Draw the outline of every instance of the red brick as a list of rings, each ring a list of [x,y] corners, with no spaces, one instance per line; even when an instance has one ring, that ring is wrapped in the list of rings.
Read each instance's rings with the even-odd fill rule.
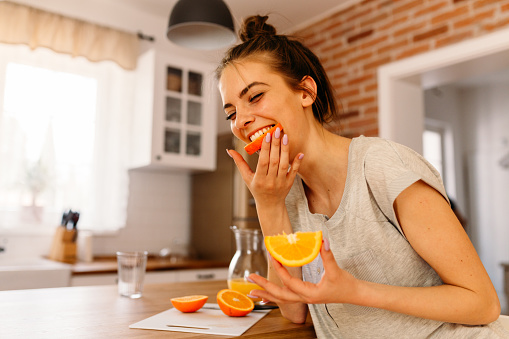
[[[443,1],[438,3],[425,7],[422,9],[415,12],[414,16],[417,17],[431,13],[435,13],[436,12],[447,5],[447,1]]]
[[[377,124],[378,120],[377,118],[368,118],[370,119],[365,119],[354,121],[349,122],[348,126],[351,128],[355,128],[364,127]]]
[[[378,106],[371,106],[366,108],[364,113],[367,115],[371,115],[379,113],[378,112]]]
[[[344,98],[356,96],[360,94],[360,92],[359,88],[353,88],[353,89],[345,91],[338,91],[338,93],[340,96],[340,97]]]
[[[331,39],[333,40],[337,39],[341,39],[346,35],[351,32],[355,30],[355,27],[353,26],[349,26],[337,32],[331,33]]]
[[[419,6],[423,4],[423,0],[416,0],[412,1],[405,3],[402,5],[393,9],[393,14],[401,13],[402,12],[406,12],[410,10],[415,7]],[[401,2],[395,1],[395,3],[399,4],[403,2]]]
[[[362,12],[352,13],[352,15],[345,18],[346,21],[353,21],[360,18],[365,16],[371,13],[372,11],[372,9],[370,8],[368,8],[361,11]],[[362,8],[361,6],[360,8]]]
[[[425,45],[415,46],[405,50],[397,55],[396,58],[397,59],[401,59],[426,52],[430,50],[430,45],[428,44],[423,44]]]
[[[398,17],[391,16],[392,20],[392,21],[386,24],[379,27],[378,30],[379,31],[393,28],[393,27],[405,22],[408,20],[408,16],[404,16]]]
[[[364,70],[368,70],[373,68],[377,68],[382,65],[390,62],[391,61],[391,57],[389,56],[385,56],[387,57],[381,58],[373,62],[365,64],[363,68]]]
[[[379,14],[378,15],[364,21],[360,23],[360,27],[363,28],[367,26],[374,25],[375,25],[381,21],[383,21],[389,17],[389,14],[385,12]]]
[[[475,1],[473,6],[475,10],[476,9],[489,5],[491,5],[496,4],[500,2],[500,0],[479,0]]]
[[[484,19],[490,18],[494,16],[496,10],[492,9],[475,15],[466,19],[463,19],[458,21],[454,23],[454,28],[460,28],[472,25],[478,23]]]
[[[347,42],[351,44],[352,43],[358,40],[363,39],[372,35],[374,31],[372,30],[374,29],[370,29],[365,31],[349,37],[347,38]]]
[[[363,61],[370,58],[373,54],[374,53],[368,52],[370,53],[365,53],[354,57],[349,59],[347,59],[349,60],[345,63],[349,66],[359,62],[359,61]]]
[[[501,10],[502,12],[509,11],[509,3],[501,6]]]
[[[446,21],[450,20],[459,16],[464,15],[468,13],[468,8],[465,4],[465,6],[458,7],[452,10],[438,15],[432,18],[431,22],[433,25]]]
[[[407,34],[411,32],[414,32],[426,26],[426,22],[422,21],[424,22],[417,23],[413,23],[409,25],[398,30],[394,31],[393,36],[396,37]]]
[[[348,85],[352,85],[361,83],[366,81],[371,80],[374,78],[374,74],[372,73],[367,73],[355,78],[351,79],[347,82]]]
[[[499,21],[493,24],[489,24],[483,25],[484,30],[488,31],[492,31],[498,29],[502,27],[509,26],[509,18],[506,18],[506,19]]]
[[[337,53],[333,54],[332,58],[343,58],[348,56],[354,53],[357,49],[357,47],[352,47],[348,48],[344,48]]]
[[[407,39],[403,39],[403,40],[398,41],[379,48],[377,52],[379,53],[377,54],[385,54],[385,53],[400,49],[401,48],[409,44],[408,40]]]
[[[449,30],[447,26],[440,26],[442,27],[435,28],[426,32],[414,35],[413,40],[415,42],[421,41],[424,40],[435,37],[435,36],[443,34],[448,32],[448,30]]]
[[[473,32],[474,31],[471,30],[464,32],[447,37],[440,39],[436,41],[435,46],[437,48],[443,47],[443,46],[459,42],[467,39],[473,37]]]
[[[348,103],[349,106],[364,106],[364,105],[376,102],[376,98],[372,96],[370,97],[365,97],[360,99],[354,100],[349,100]]]
[[[322,52],[328,52],[332,50],[339,49],[343,46],[343,42],[341,41],[337,41],[336,43],[326,46],[321,49]],[[308,45],[309,48],[311,48],[311,45]],[[323,43],[325,43],[325,41],[320,42]],[[316,46],[316,44],[313,44],[313,46]]]
[[[348,110],[350,111],[341,112],[339,115],[342,120],[352,118],[359,116],[359,111],[357,110]]]
[[[377,82],[373,82],[375,83],[368,84],[364,86],[364,92],[366,92],[377,91],[378,87],[378,83]]]

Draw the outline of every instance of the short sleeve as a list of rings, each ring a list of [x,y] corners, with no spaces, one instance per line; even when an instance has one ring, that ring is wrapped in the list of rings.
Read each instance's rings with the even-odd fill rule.
[[[401,192],[417,181],[422,180],[443,195],[448,202],[448,200],[442,180],[437,170],[419,154],[408,147],[387,140],[384,140],[372,146],[366,153],[364,163],[364,167],[367,183],[372,194],[381,211],[398,230],[404,237],[404,234],[397,220],[393,205],[395,200]]]

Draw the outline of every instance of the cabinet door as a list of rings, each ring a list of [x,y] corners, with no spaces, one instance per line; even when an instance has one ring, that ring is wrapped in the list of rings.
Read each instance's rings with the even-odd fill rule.
[[[178,282],[190,282],[194,281],[215,280],[226,280],[228,275],[228,268],[218,268],[216,269],[207,269],[185,270],[178,270]]]
[[[175,167],[183,167],[191,169],[200,169],[211,170],[215,169],[215,152],[217,113],[217,88],[211,80],[211,70],[207,70],[198,64],[187,62],[182,66],[173,60],[167,59],[161,59],[159,65],[164,78],[155,85],[163,87],[161,91],[156,91],[156,101],[159,92],[162,98],[160,102],[162,114],[154,122],[154,133],[159,134],[154,137],[154,149],[156,153],[156,161],[162,164],[169,164]]]

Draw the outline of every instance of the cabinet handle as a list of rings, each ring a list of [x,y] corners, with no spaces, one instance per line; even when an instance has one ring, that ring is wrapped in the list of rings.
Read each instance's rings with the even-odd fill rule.
[[[214,279],[215,275],[214,273],[210,273],[206,274],[197,274],[197,279],[200,280],[207,280]]]

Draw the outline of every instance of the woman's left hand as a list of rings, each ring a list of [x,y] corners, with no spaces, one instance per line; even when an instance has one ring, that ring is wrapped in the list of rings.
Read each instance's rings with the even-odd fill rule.
[[[249,278],[265,290],[251,290],[250,295],[280,304],[299,303],[313,304],[330,303],[353,303],[354,293],[358,280],[353,277],[350,273],[341,269],[336,262],[334,256],[330,250],[328,241],[324,239],[320,253],[322,260],[324,269],[324,273],[320,281],[316,285],[310,282],[306,282],[291,276],[286,268],[273,258],[271,258],[271,264],[279,276],[282,286],[279,286],[256,274],[251,274]]]

